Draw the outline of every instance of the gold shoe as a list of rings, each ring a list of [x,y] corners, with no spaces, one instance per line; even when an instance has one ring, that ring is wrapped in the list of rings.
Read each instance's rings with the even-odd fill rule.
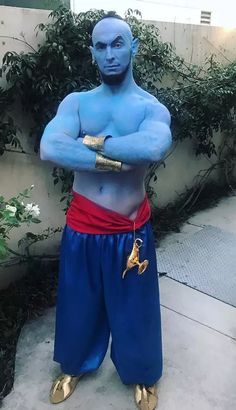
[[[144,385],[137,384],[135,387],[134,392],[135,400],[137,407],[141,410],[152,410],[156,409],[157,403],[158,402],[157,387],[155,383],[153,386],[148,387]]]
[[[55,380],[51,388],[50,393],[50,400],[52,404],[57,404],[65,400],[73,393],[78,382],[82,375],[78,376],[73,376],[65,374],[63,374]]]

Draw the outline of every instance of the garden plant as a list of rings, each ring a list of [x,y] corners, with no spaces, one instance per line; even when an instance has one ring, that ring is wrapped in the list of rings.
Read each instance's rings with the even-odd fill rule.
[[[169,204],[162,210],[153,209],[154,231],[166,231],[170,229],[178,229],[180,224],[198,205],[200,198],[204,198],[204,204],[209,204],[209,197],[215,200],[229,191],[235,195],[236,139],[235,135],[236,81],[236,61],[227,62],[227,65],[217,62],[215,56],[210,56],[201,67],[187,63],[177,55],[172,45],[161,41],[159,31],[155,25],[145,23],[137,10],[127,10],[126,19],[131,26],[134,34],[140,39],[140,48],[134,64],[135,79],[140,86],[155,96],[167,106],[172,116],[172,127],[174,142],[170,156],[181,140],[191,139],[195,155],[207,157],[210,166],[197,174],[194,187],[185,191],[175,204]],[[76,15],[63,6],[51,12],[48,23],[40,23],[36,29],[35,36],[39,32],[44,33],[44,40],[35,48],[27,42],[24,36],[14,39],[25,43],[29,51],[19,53],[9,50],[3,58],[1,73],[7,85],[0,88],[0,156],[7,151],[17,151],[21,155],[26,155],[21,130],[11,114],[13,104],[21,104],[26,117],[30,116],[33,122],[30,132],[29,138],[33,138],[35,151],[38,151],[40,139],[45,126],[55,113],[59,102],[70,92],[88,90],[98,85],[100,80],[99,74],[95,66],[91,64],[91,57],[89,49],[91,33],[95,22],[106,13],[102,10],[93,10]],[[39,209],[36,204],[26,203],[30,189],[8,200],[0,196],[0,261],[12,255],[17,256],[22,260],[31,260],[30,275],[1,293],[0,312],[1,337],[0,342],[0,399],[10,391],[13,382],[15,346],[21,327],[27,318],[39,313],[44,307],[53,305],[55,297],[56,275],[57,265],[50,271],[45,272],[38,258],[31,258],[29,251],[31,244],[45,239],[53,233],[50,228],[40,234],[27,233],[19,244],[24,250],[23,254],[11,249],[8,243],[10,231],[25,223],[39,223]],[[61,182],[62,200],[67,207],[72,180],[72,173],[55,166],[52,175],[55,184]],[[165,165],[165,161],[151,165],[146,179],[147,191],[150,198],[155,194],[151,184],[158,179],[158,168]],[[223,188],[208,183],[211,172],[217,169],[221,171]],[[216,132],[220,132],[222,137],[220,146],[216,146],[214,137]],[[14,304],[9,304],[9,300],[14,300]]]

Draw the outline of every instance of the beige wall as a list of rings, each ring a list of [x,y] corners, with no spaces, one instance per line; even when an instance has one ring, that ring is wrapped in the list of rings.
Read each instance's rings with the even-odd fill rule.
[[[201,65],[210,55],[214,54],[217,58],[217,60],[227,64],[228,63],[234,61],[236,57],[236,29],[226,29],[222,27],[216,27],[197,25],[184,24],[160,22],[152,22],[158,27],[161,37],[164,42],[170,42],[175,48],[178,55],[184,58],[186,62],[194,64]]]
[[[6,153],[0,157],[0,193],[8,198],[29,187],[33,184],[36,186],[32,193],[32,198],[25,201],[38,203],[41,210],[40,218],[43,222],[38,225],[25,226],[20,229],[12,231],[11,248],[18,250],[17,243],[24,233],[28,231],[39,233],[44,229],[48,227],[57,227],[63,225],[64,217],[63,207],[59,201],[61,196],[59,187],[54,187],[51,175],[53,165],[40,161],[39,157],[34,153],[32,143],[27,136],[30,122],[22,112],[18,106],[13,115],[17,123],[22,130],[23,144],[24,149],[32,155],[25,155],[14,153]],[[0,59],[2,60],[3,55],[8,51],[31,51],[30,47],[19,41],[3,37],[2,36],[16,37],[23,40],[22,35],[23,34],[27,42],[35,48],[43,41],[42,33],[36,38],[34,29],[38,24],[47,20],[49,11],[41,10],[24,9],[12,7],[0,6]],[[5,286],[15,278],[25,273],[25,267],[16,265],[13,259],[13,266],[6,268],[0,268],[0,288]],[[49,240],[41,243],[34,248],[35,253],[56,254],[59,250],[59,234],[57,234],[56,240]],[[4,84],[4,79],[0,83]]]
[[[25,34],[25,40],[35,48],[37,48],[37,46],[42,40],[42,36],[40,33],[38,37],[35,37],[35,27],[40,23],[46,21],[49,13],[49,11],[43,10],[25,9],[14,7],[0,6],[0,36],[4,36],[15,37],[22,39],[21,34]],[[0,58],[5,54],[5,52],[13,50],[18,52],[23,51],[30,51],[30,47],[28,47],[24,44],[15,40],[7,38],[0,38]]]
[[[165,42],[169,42],[175,47],[177,55],[183,57],[187,63],[200,65],[213,54],[214,54],[218,61],[227,64],[235,60],[236,56],[236,29],[227,30],[221,27],[212,27],[199,25],[181,24],[161,22],[150,22],[157,26],[160,32],[161,39]],[[208,168],[211,164],[208,158],[202,156],[196,157],[194,153],[193,146],[191,141],[185,141],[178,144],[176,149],[166,162],[166,168],[161,167],[158,172],[158,177],[157,182],[153,185],[158,196],[154,200],[154,204],[162,206],[176,199],[180,193],[184,192],[187,187],[191,187],[196,180],[195,177],[200,170]],[[221,176],[219,171],[215,171],[210,178],[219,181]],[[214,141],[217,148],[221,142],[221,135],[216,135]],[[211,161],[215,162],[216,158],[212,157]]]
[[[64,224],[64,214],[59,200],[61,195],[59,187],[55,187],[51,176],[52,166],[43,162],[34,154],[27,135],[30,123],[18,109],[15,117],[23,130],[24,140],[24,147],[33,155],[26,155],[7,153],[0,157],[0,193],[8,197],[17,193],[32,184],[36,185],[32,199],[40,206],[42,223],[38,225],[33,225],[15,233],[12,237],[12,246],[17,250],[17,242],[25,231],[30,230],[38,232],[49,226],[56,227]],[[210,54],[215,52],[222,62],[235,58],[236,31],[227,32],[223,29],[207,27],[157,22],[163,40],[172,42],[176,47],[177,53],[182,56],[188,61],[199,64]],[[161,167],[158,173],[158,180],[154,187],[157,193],[156,205],[162,206],[176,199],[179,193],[183,192],[194,183],[194,178],[199,171],[209,166],[209,161],[204,158],[196,158],[190,141],[178,144],[177,148],[168,159],[166,168]],[[35,47],[43,40],[41,35],[36,38],[34,29],[36,25],[47,20],[48,11],[16,8],[0,6],[0,36],[20,37],[22,31],[28,43]],[[18,41],[0,37],[0,58],[7,51],[13,50],[18,51],[29,51],[29,47]],[[5,286],[19,274],[14,266],[12,269],[0,269],[0,288]],[[59,234],[55,241],[51,240],[36,247],[35,252],[53,253],[59,250]],[[219,179],[219,175],[215,173],[214,178]],[[217,142],[221,139],[217,137]]]

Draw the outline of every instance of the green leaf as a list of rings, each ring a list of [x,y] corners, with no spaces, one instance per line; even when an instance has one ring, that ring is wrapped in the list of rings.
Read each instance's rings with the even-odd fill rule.
[[[42,220],[40,220],[36,218],[32,218],[31,220],[32,222],[37,224],[42,222],[40,221]]]
[[[36,235],[31,232],[28,232],[25,234],[27,238],[32,239],[36,239],[37,237],[37,235]]]
[[[7,244],[5,239],[0,237],[0,260],[3,259],[5,259],[8,253],[6,248]]]

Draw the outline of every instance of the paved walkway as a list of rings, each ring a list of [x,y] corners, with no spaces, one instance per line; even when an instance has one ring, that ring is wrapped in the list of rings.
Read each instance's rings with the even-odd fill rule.
[[[164,357],[164,374],[159,383],[159,401],[158,410],[236,410],[236,309],[215,299],[166,277],[161,277],[160,282],[162,313]],[[51,383],[58,373],[58,367],[52,360],[54,322],[55,310],[50,309],[40,318],[26,324],[22,331],[17,350],[15,383],[13,392],[5,398],[2,409],[11,410],[49,410],[55,408],[66,410],[73,410],[77,409],[86,410],[132,410],[136,408],[134,404],[132,388],[122,385],[113,366],[108,353],[99,371],[82,379],[73,395],[65,402],[56,406],[48,403],[48,393]],[[200,229],[205,225],[212,225],[236,233],[236,197],[223,199],[217,207],[198,213],[185,224],[179,234],[171,234],[161,242],[161,247],[168,246],[183,239]]]

